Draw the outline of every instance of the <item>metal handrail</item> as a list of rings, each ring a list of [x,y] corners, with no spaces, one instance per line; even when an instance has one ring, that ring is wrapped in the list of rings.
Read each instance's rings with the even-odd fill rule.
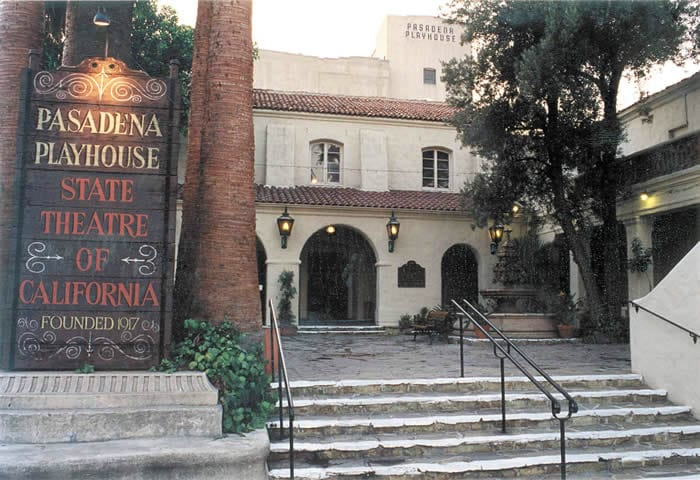
[[[273,304],[270,299],[269,308],[271,321],[270,336],[270,342],[272,373],[272,381],[275,382],[275,367],[277,367],[277,382],[279,413],[279,439],[283,439],[285,434],[284,421],[284,411],[282,387],[282,380],[284,380],[289,423],[289,451],[290,479],[294,480],[294,430],[293,426],[294,422],[294,407],[291,390],[289,383],[286,364],[282,347],[278,324]],[[275,353],[276,349],[278,353],[277,358],[277,362],[275,362]]]
[[[501,392],[502,433],[506,432],[505,374],[505,358],[509,359],[549,400],[553,417],[559,421],[560,429],[561,478],[566,480],[566,450],[565,423],[572,415],[578,411],[578,405],[571,395],[556,382],[522,351],[499,329],[466,299],[462,299],[463,303],[471,309],[475,315],[500,337],[497,341],[481,324],[456,301],[452,298],[452,302],[463,315],[469,319],[467,326],[472,322],[493,345],[494,355],[500,360]],[[567,416],[561,416],[562,411],[560,401],[518,361],[511,354],[511,350],[516,352],[526,363],[546,380],[550,386],[562,395],[568,402]],[[463,377],[463,334],[464,326],[460,315],[460,359],[462,363],[461,370]],[[506,349],[500,342],[504,344]]]
[[[670,320],[659,314],[640,305],[634,301],[629,301],[630,304],[634,306],[636,313],[641,309],[650,314],[681,330],[689,334],[693,341],[696,345],[698,341],[699,334]]]

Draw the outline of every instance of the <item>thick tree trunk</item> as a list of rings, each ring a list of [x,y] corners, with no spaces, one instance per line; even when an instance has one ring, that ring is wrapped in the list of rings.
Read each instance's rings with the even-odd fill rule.
[[[7,273],[7,266],[14,262],[15,235],[11,228],[15,205],[15,179],[16,139],[19,105],[20,70],[28,66],[28,54],[30,49],[41,49],[43,29],[43,16],[44,2],[36,1],[1,1],[0,6],[0,117],[2,121],[0,125],[0,368],[8,366],[11,337],[11,325],[14,320],[11,316],[12,298],[12,280]]]
[[[210,25],[213,3],[200,1],[198,5],[196,27],[194,33],[194,52],[193,57],[187,151],[187,163],[183,197],[183,209],[181,235],[179,241],[175,295],[174,330],[177,337],[181,336],[183,321],[200,311],[199,301],[194,296],[194,287],[197,282],[196,274],[199,255],[203,252],[198,250],[199,244],[197,234],[200,230],[200,223],[205,213],[199,210],[202,200],[203,175],[201,171],[202,165],[200,161],[202,145],[202,133],[206,118],[208,99],[207,79]]]
[[[183,224],[182,239],[194,242],[194,260],[185,276],[190,276],[192,297],[190,315],[219,323],[228,319],[242,331],[255,331],[261,329],[255,241],[255,208],[253,163],[254,149],[252,110],[253,49],[251,31],[252,0],[229,0],[212,2],[199,2],[200,8],[210,8],[206,80],[206,117],[203,122],[199,150],[198,167],[188,167],[187,183],[194,182],[198,184],[188,186],[186,192],[200,203],[184,205],[184,209],[195,209],[185,215],[198,215],[196,222],[188,221],[189,227]],[[188,176],[196,169],[198,178]],[[195,126],[199,120],[193,119]]]
[[[86,57],[104,57],[106,36],[108,31],[109,49],[108,56],[120,59],[133,68],[131,53],[131,26],[133,11],[133,1],[98,1],[68,0],[66,12],[66,36],[63,52],[63,65],[77,65]],[[110,27],[98,27],[93,24],[93,19],[99,7],[103,7],[111,21]]]

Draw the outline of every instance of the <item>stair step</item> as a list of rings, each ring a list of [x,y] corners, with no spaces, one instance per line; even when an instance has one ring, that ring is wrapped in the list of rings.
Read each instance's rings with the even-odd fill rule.
[[[385,331],[384,327],[378,326],[363,326],[341,325],[339,326],[299,326],[296,333],[299,334],[384,334]]]
[[[0,443],[41,443],[88,442],[166,436],[220,437],[222,433],[221,426],[221,405],[210,406],[187,406],[141,407],[102,409],[56,409],[43,411],[35,410],[0,410]]]
[[[300,467],[295,469],[295,478],[299,480],[313,479],[320,480],[331,478],[355,479],[375,478],[398,479],[421,474],[435,480],[466,478],[483,478],[488,474],[496,478],[532,475],[540,476],[560,471],[560,455],[545,455],[541,456],[490,459],[484,460],[432,462],[428,461],[390,465],[374,464],[329,466],[325,468],[315,467]],[[643,465],[656,465],[684,463],[700,464],[700,448],[675,448],[670,449],[622,451],[599,453],[567,453],[567,471],[577,472],[585,469],[606,470],[637,467]],[[271,479],[291,478],[287,468],[274,468],[269,471]]]
[[[267,433],[259,430],[243,435],[231,435],[216,439],[210,438],[187,438],[167,437],[99,442],[21,445],[0,445],[0,480],[78,479],[129,480],[139,479],[158,480],[186,479],[191,480],[228,480],[237,478],[249,480],[267,478],[263,460],[267,450]]]
[[[430,432],[481,431],[500,427],[501,413],[496,414],[442,415],[403,417],[399,418],[385,417],[315,418],[299,419],[295,421],[295,438],[322,437],[326,438],[335,435],[389,434],[397,432],[411,433]],[[581,410],[567,422],[567,426],[579,427],[600,424],[647,422],[681,421],[690,418],[691,407],[683,406],[662,406],[658,407],[645,407]],[[507,428],[527,427],[532,428],[551,425],[554,420],[550,412],[509,412],[507,416]],[[268,428],[276,430],[278,423],[273,421],[268,424]]]
[[[414,412],[441,411],[463,411],[470,409],[499,408],[501,403],[501,395],[493,393],[460,395],[455,394],[376,396],[348,397],[313,399],[302,398],[294,400],[295,411],[297,415],[312,414],[317,415],[367,413],[383,413],[409,411]],[[580,405],[620,404],[626,402],[649,403],[666,401],[666,390],[650,389],[622,389],[618,390],[588,391],[569,392]],[[506,393],[505,398],[509,408],[525,408],[549,406],[550,402],[542,393]],[[565,403],[561,394],[554,397],[559,399]]]
[[[469,377],[465,378],[398,379],[382,380],[305,381],[294,381],[290,383],[294,397],[309,396],[358,394],[443,392],[500,391],[500,377]],[[602,388],[606,387],[629,388],[642,386],[642,377],[637,374],[624,374],[620,375],[579,375],[557,376],[551,377],[565,389],[580,388]],[[529,379],[522,376],[505,378],[505,391],[522,390],[531,390],[533,386]],[[539,382],[547,383],[543,377],[535,377]],[[277,383],[273,382],[272,387],[277,389]]]
[[[549,432],[466,436],[447,438],[397,438],[393,437],[376,440],[358,439],[350,441],[326,442],[315,442],[303,441],[295,443],[295,457],[300,461],[308,461],[316,463],[320,461],[357,458],[366,459],[378,459],[390,457],[443,456],[470,454],[476,452],[512,451],[524,448],[540,450],[559,448],[560,436],[558,430]],[[643,442],[656,441],[666,443],[700,439],[700,425],[657,426],[624,430],[571,431],[566,434],[567,448],[606,447],[624,445],[638,445]],[[289,442],[276,442],[271,445],[272,461],[285,459],[289,449]]]

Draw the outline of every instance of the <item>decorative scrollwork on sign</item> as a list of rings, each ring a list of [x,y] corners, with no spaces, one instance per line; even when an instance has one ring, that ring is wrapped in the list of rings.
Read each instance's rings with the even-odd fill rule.
[[[18,337],[17,346],[18,353],[23,356],[36,358],[41,356],[43,346],[54,344],[57,338],[55,333],[51,331],[46,331],[40,336],[37,335],[31,332],[25,332]]]
[[[63,257],[59,255],[48,255],[44,256],[40,255],[45,252],[47,248],[46,244],[37,241],[29,244],[27,248],[27,251],[30,257],[25,264],[26,269],[32,273],[38,274],[44,272],[46,268],[46,264],[41,260],[53,260],[58,261],[63,259]]]
[[[125,264],[134,263],[143,263],[138,268],[138,273],[144,276],[149,276],[154,274],[156,270],[155,260],[158,254],[156,248],[151,245],[145,244],[139,248],[139,255],[145,258],[136,258],[126,257],[121,259]]]
[[[25,332],[18,337],[17,348],[19,354],[25,357],[40,358],[46,353],[50,359],[63,356],[71,360],[76,360],[85,352],[89,358],[95,351],[100,359],[106,361],[113,360],[118,354],[134,360],[147,360],[153,357],[155,341],[150,335],[142,334],[134,337],[130,332],[124,332],[121,336],[122,346],[107,337],[92,338],[92,333],[88,337],[80,336],[74,336],[58,344],[56,334],[52,331],[45,331],[41,336],[31,332]],[[131,353],[127,353],[124,349],[125,344],[130,347]],[[60,349],[54,349],[60,345]]]
[[[120,337],[121,341],[130,345],[131,345],[136,356],[132,356],[122,352],[126,356],[133,359],[144,359],[151,358],[153,351],[154,339],[148,335],[142,334],[134,337],[132,333],[128,331],[123,331]]]
[[[141,103],[144,97],[150,100],[157,100],[165,94],[166,90],[166,86],[163,81],[155,79],[150,79],[144,87],[139,83],[126,78],[112,80],[107,84],[111,86],[110,94],[113,98],[118,101],[137,103]]]
[[[151,321],[146,319],[142,319],[144,320],[141,320],[141,327],[143,331],[147,331],[151,332],[156,333],[160,332],[160,326],[158,321]]]
[[[25,317],[19,317],[17,323],[17,329],[24,330],[35,331],[38,329],[39,325],[38,321],[34,319],[29,319]]]
[[[146,360],[153,357],[155,340],[150,336],[143,334],[135,337],[129,332],[124,332],[121,337],[122,341],[130,346],[133,350],[133,354],[127,353],[123,348],[125,344],[119,345],[111,339],[104,337],[98,337],[93,340],[91,333],[88,338],[81,336],[75,336],[65,341],[64,345],[49,356],[54,357],[63,355],[67,358],[73,360],[78,359],[84,350],[90,358],[95,351],[100,359],[106,361],[113,360],[118,354],[125,357],[135,360]],[[32,344],[31,346],[36,352],[40,352],[42,345],[37,342],[36,345]]]
[[[46,71],[41,71],[35,76],[34,83],[35,90],[40,94],[51,94],[55,92],[56,98],[63,100],[70,96],[75,98],[88,97],[92,96],[97,84],[91,76],[79,73],[69,74],[60,81],[55,83],[54,75],[50,72]]]
[[[63,100],[69,96],[78,99],[85,99],[95,97],[95,91],[100,102],[107,93],[113,100],[120,102],[142,103],[144,98],[155,101],[164,97],[167,92],[167,84],[161,79],[150,79],[143,85],[139,82],[128,77],[118,77],[110,78],[103,67],[101,72],[97,74],[73,73],[69,74],[57,81],[52,73],[47,71],[38,72],[34,78],[34,86],[36,93],[44,95],[55,94],[57,98]]]

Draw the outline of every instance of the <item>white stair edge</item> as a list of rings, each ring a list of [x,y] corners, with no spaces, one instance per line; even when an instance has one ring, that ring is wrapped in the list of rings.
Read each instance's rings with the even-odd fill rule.
[[[346,387],[374,386],[389,385],[467,385],[477,383],[487,383],[491,382],[500,384],[500,377],[466,377],[461,378],[399,379],[346,380],[332,381],[311,381],[299,380],[290,382],[290,387],[295,388],[324,387],[335,387],[339,388]],[[552,379],[557,382],[590,381],[596,381],[635,380],[642,381],[642,376],[638,374],[614,374],[612,375],[573,375],[553,376]],[[521,376],[505,377],[506,382],[519,382],[528,383],[531,381],[527,377]],[[545,381],[544,377],[536,376],[534,378],[541,382]]]
[[[409,448],[416,447],[439,448],[455,447],[466,445],[495,444],[512,443],[525,445],[532,442],[557,441],[560,437],[558,432],[549,432],[545,433],[477,436],[472,437],[417,439],[360,441],[323,443],[299,441],[294,444],[294,451],[319,452],[328,450],[348,452],[361,451],[379,448]],[[645,435],[670,434],[700,434],[700,425],[683,425],[679,426],[666,426],[619,430],[580,431],[566,433],[567,440],[577,439],[582,440],[611,439],[622,439]],[[289,449],[289,442],[276,442],[271,444],[271,452],[278,453],[287,453]]]
[[[557,455],[533,457],[520,457],[504,459],[463,462],[433,463],[408,463],[391,466],[368,466],[316,468],[300,468],[295,470],[295,478],[321,480],[343,475],[372,475],[379,476],[422,475],[426,473],[464,473],[484,471],[499,471],[509,469],[520,469],[534,466],[559,465],[561,458]],[[616,460],[627,462],[634,462],[675,457],[700,457],[700,448],[690,448],[686,449],[673,449],[585,454],[567,454],[567,465]],[[270,478],[289,478],[289,469],[274,469],[269,472]]]
[[[578,337],[572,338],[558,338],[556,331],[552,332],[553,337],[544,338],[510,337],[509,339],[515,344],[574,344],[583,343],[582,339]],[[463,339],[464,343],[473,343],[477,344],[484,343],[491,343],[491,340],[487,338],[477,338],[470,336],[464,336]],[[449,339],[458,343],[459,341],[459,336],[450,334]]]
[[[636,480],[693,480],[700,480],[700,474],[694,474],[689,476],[688,475],[684,475],[669,477],[640,477]],[[634,480],[633,478],[629,480]]]
[[[294,425],[296,429],[334,427],[377,427],[381,428],[409,426],[409,427],[428,426],[434,424],[447,424],[451,425],[463,423],[474,423],[492,421],[500,421],[502,417],[498,414],[489,414],[485,415],[447,415],[401,418],[385,417],[362,418],[310,420],[295,420]],[[685,414],[691,412],[691,408],[687,406],[664,406],[660,407],[642,407],[580,410],[574,417],[609,417],[623,415],[644,415],[648,416]],[[509,413],[506,419],[511,420],[541,421],[553,419],[552,413]],[[267,427],[276,428],[278,422],[269,422]]]
[[[297,327],[298,329],[319,330],[345,330],[343,329],[352,330],[364,330],[379,329],[384,330],[384,326],[374,325],[301,325]]]
[[[351,330],[345,330],[323,331],[312,331],[300,329],[295,333],[298,335],[313,335],[336,334],[365,334],[370,335],[385,334],[384,330],[359,331]]]
[[[335,406],[384,405],[408,403],[438,404],[446,402],[485,402],[500,401],[502,394],[454,395],[371,397],[356,398],[350,397],[315,399],[294,399],[294,408],[318,406]],[[667,396],[666,390],[658,389],[630,389],[626,390],[612,390],[569,392],[574,399],[621,397],[630,395],[641,396]],[[526,400],[542,400],[547,398],[543,393],[509,393],[504,396],[507,402]],[[563,396],[557,393],[553,393],[555,398],[563,400]],[[287,405],[285,400],[283,405]]]

